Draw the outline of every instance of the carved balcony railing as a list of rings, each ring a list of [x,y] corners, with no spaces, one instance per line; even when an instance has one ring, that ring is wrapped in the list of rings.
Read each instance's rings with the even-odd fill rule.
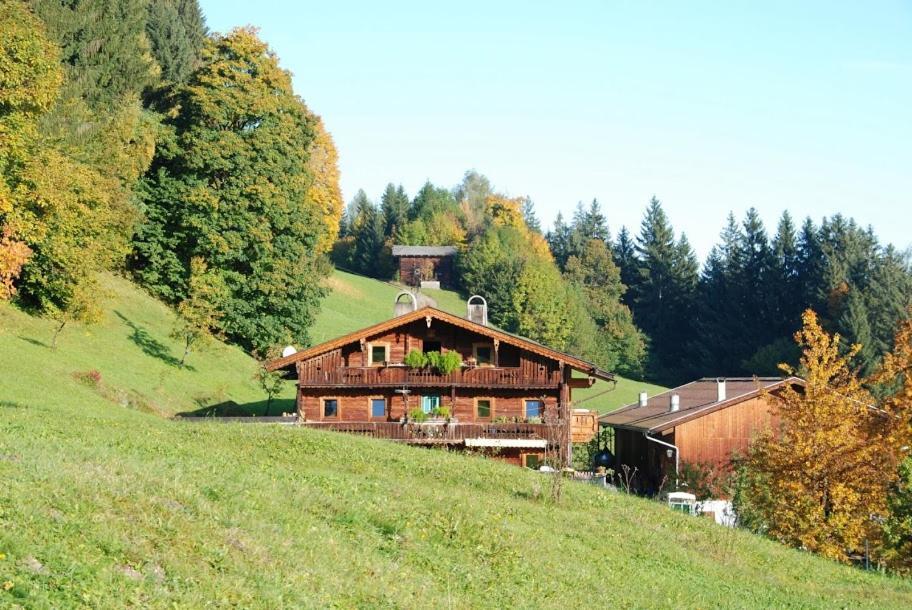
[[[560,371],[550,371],[543,367],[532,369],[517,367],[468,367],[459,369],[449,374],[443,374],[431,369],[414,369],[402,366],[321,368],[304,365],[301,370],[299,380],[301,385],[310,387],[387,386],[454,386],[477,387],[531,387],[543,388],[556,386],[560,381]]]
[[[544,424],[514,423],[436,423],[432,422],[414,423],[386,422],[305,422],[301,425],[314,428],[411,443],[434,444],[463,443],[466,439],[491,439],[559,442],[559,429],[555,426]]]

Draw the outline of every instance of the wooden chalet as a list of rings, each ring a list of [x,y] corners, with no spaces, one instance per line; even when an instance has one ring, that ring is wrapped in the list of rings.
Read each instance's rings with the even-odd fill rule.
[[[392,246],[392,255],[397,261],[399,280],[406,285],[438,288],[451,286],[454,272],[454,261],[458,250],[453,246],[417,246],[396,245]]]
[[[484,450],[516,464],[535,466],[551,451],[568,460],[570,440],[587,441],[594,435],[594,413],[589,421],[584,412],[571,410],[571,389],[591,386],[597,379],[614,380],[613,375],[588,362],[487,325],[430,307],[412,309],[404,314],[268,363],[268,370],[286,370],[298,380],[297,409],[302,425],[411,443]],[[463,365],[448,374],[429,368],[410,368],[403,363],[409,351],[459,353]],[[417,408],[429,419],[422,421],[415,417]],[[486,314],[473,318],[486,322]],[[582,429],[572,430],[575,421]],[[470,304],[469,313],[478,312]]]
[[[650,494],[658,491],[664,478],[673,481],[683,464],[696,464],[716,468],[729,466],[734,453],[744,455],[752,438],[764,430],[775,430],[778,423],[770,398],[788,385],[803,386],[803,381],[795,377],[771,377],[767,378],[704,378],[650,397],[642,393],[638,401],[599,418],[600,425],[614,428],[614,468],[620,472],[625,465],[631,473],[636,469],[635,485],[639,491]]]

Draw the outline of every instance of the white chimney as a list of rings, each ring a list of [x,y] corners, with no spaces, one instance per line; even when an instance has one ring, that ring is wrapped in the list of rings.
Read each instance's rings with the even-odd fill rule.
[[[648,397],[647,392],[640,392],[639,395],[639,407],[643,407],[647,406],[648,401]]]
[[[680,398],[678,394],[672,394],[670,398],[669,412],[676,412],[679,410],[680,402]]]
[[[717,402],[721,402],[725,401],[727,396],[726,391],[726,380],[723,378],[717,378]]]

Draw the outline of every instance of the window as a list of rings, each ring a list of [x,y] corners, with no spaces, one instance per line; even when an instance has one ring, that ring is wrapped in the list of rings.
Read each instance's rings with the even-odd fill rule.
[[[492,414],[492,400],[487,398],[480,398],[476,400],[476,414],[477,418],[490,418]]]
[[[441,352],[442,347],[440,341],[423,341],[423,353],[437,352]]]
[[[369,353],[369,359],[368,366],[379,366],[388,361],[389,361],[389,344],[373,343],[369,345],[368,355]]]
[[[338,417],[339,413],[339,406],[338,399],[332,398],[326,398],[322,400],[323,408],[323,418],[333,418]]]
[[[422,411],[427,414],[429,414],[435,409],[439,408],[440,404],[440,395],[433,395],[431,396],[423,396],[421,404]]]
[[[478,365],[482,366],[487,365],[493,365],[493,346],[489,344],[474,344],[473,346],[474,356]]]
[[[382,418],[386,416],[386,398],[370,398],[370,417],[375,418]]]
[[[522,463],[524,467],[534,469],[538,469],[541,465],[541,456],[537,454],[522,454]]]
[[[544,401],[540,400],[524,400],[525,414],[523,415],[527,418],[540,417],[544,414]]]

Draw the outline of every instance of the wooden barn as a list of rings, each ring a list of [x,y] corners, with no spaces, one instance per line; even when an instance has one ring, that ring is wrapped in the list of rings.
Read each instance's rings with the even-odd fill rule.
[[[421,286],[439,288],[452,286],[455,256],[458,250],[452,246],[416,246],[394,245],[392,249],[392,255],[396,259],[400,282],[412,286]]]
[[[787,385],[804,385],[800,378],[704,378],[647,398],[644,392],[638,401],[599,418],[600,425],[614,428],[614,449],[616,469],[621,471],[623,464],[637,473],[635,484],[640,492],[649,494],[657,492],[664,479],[674,479],[682,464],[697,464],[713,467],[727,467],[734,453],[744,454],[752,438],[763,430],[776,428],[777,420],[765,391],[773,396]]]
[[[268,363],[268,370],[286,370],[298,380],[297,409],[302,425],[411,443],[481,450],[516,464],[535,466],[548,455],[568,460],[571,440],[584,443],[594,436],[593,417],[571,407],[572,388],[591,386],[597,379],[613,381],[613,375],[585,361],[521,337],[430,307],[424,307],[332,340]],[[427,366],[407,366],[406,357],[412,350],[421,354],[458,354],[455,369],[444,371]]]

